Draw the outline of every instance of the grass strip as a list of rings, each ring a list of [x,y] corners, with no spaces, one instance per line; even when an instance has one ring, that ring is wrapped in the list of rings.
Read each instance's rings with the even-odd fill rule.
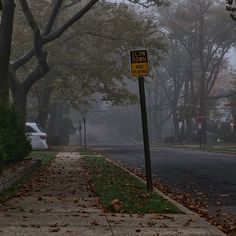
[[[92,182],[94,183],[95,187],[96,194],[99,196],[102,203],[106,208],[112,212],[117,212],[117,209],[115,209],[113,204],[114,200],[118,200],[120,205],[119,212],[130,213],[151,213],[170,214],[181,213],[178,208],[166,200],[161,197],[156,193],[148,193],[146,189],[146,185],[136,178],[118,166],[108,161],[104,157],[90,156],[83,156],[84,162],[90,173]]]
[[[199,151],[213,152],[217,153],[232,154],[236,154],[236,148],[234,147],[227,147],[221,146],[223,147],[205,147],[199,148],[201,147],[195,148],[192,150]]]
[[[26,159],[36,159],[40,160],[42,165],[46,165],[55,158],[55,157],[57,153],[58,152],[50,151],[32,151]]]
[[[95,155],[98,154],[94,151],[90,149],[81,148],[79,151],[80,155]]]
[[[2,203],[6,201],[16,194],[20,189],[20,188],[24,185],[30,180],[32,176],[38,169],[38,168],[34,168],[36,169],[32,169],[32,171],[24,176],[13,184],[12,183],[11,187],[4,190],[0,192],[0,203]],[[50,163],[55,157],[57,153],[58,152],[42,151],[33,151],[24,159],[37,159],[41,160],[41,165],[39,165],[39,169],[42,166],[44,166]]]

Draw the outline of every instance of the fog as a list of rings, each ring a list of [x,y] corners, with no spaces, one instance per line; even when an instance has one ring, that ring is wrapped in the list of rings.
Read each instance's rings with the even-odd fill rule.
[[[31,90],[28,100],[28,119],[37,120],[48,133],[48,142],[55,145],[66,144],[77,145],[82,143],[81,136],[84,140],[83,127],[83,121],[86,117],[86,132],[88,143],[95,144],[117,143],[136,144],[142,142],[142,129],[138,87],[138,78],[131,77],[129,51],[135,49],[144,49],[148,50],[149,76],[145,76],[145,84],[150,143],[183,144],[198,144],[201,137],[203,144],[219,144],[219,142],[235,142],[236,138],[235,125],[236,114],[235,101],[235,52],[234,48],[236,22],[232,20],[225,8],[225,1],[182,0],[184,1],[173,1],[167,6],[158,7],[154,4],[148,7],[143,5],[144,1],[137,4],[115,1],[99,3],[94,7],[81,19],[79,24],[73,25],[61,39],[49,48],[49,62],[51,66],[50,73]],[[57,141],[66,137],[65,141]],[[47,107],[46,112],[41,106]]]

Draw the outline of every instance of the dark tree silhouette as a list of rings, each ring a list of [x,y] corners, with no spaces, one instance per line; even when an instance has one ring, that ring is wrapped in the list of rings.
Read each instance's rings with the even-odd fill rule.
[[[235,16],[236,12],[236,4],[234,7],[234,0],[226,0],[226,10],[232,13],[230,15],[232,19],[236,21],[236,14]]]

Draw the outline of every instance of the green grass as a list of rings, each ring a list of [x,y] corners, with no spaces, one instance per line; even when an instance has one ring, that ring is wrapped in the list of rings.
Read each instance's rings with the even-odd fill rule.
[[[31,178],[33,174],[37,171],[37,167],[36,169],[32,170],[32,172],[23,177],[19,180],[14,183],[11,187],[0,192],[0,203],[4,202],[6,201],[17,193],[23,185],[27,183]],[[40,159],[41,161],[41,165],[44,166],[50,163],[55,157],[57,153],[58,152],[44,151],[32,151],[29,155],[29,156],[24,159]]]
[[[48,151],[32,151],[27,158],[28,159],[37,159],[41,160],[42,165],[46,165],[47,164],[54,159],[57,153],[58,152]]]
[[[219,146],[209,147],[211,146],[207,147],[208,146],[200,148],[198,147],[199,148],[195,148],[192,150],[201,151],[212,152],[219,153],[234,154],[236,154],[236,147]]]
[[[146,185],[142,182],[118,166],[111,163],[102,157],[90,156],[83,156],[84,163],[89,170],[93,182],[95,186],[95,190],[97,194],[100,198],[102,203],[109,211],[114,211],[111,202],[117,198],[123,204],[121,211],[127,213],[160,213],[165,214],[180,213],[180,211],[173,205],[161,197],[156,193],[148,193],[146,189]]]
[[[233,145],[230,145],[222,143],[221,145],[212,145],[208,144],[207,146],[202,146],[202,148],[199,147],[199,145],[176,145],[173,147],[178,148],[188,148],[194,151],[201,151],[210,152],[221,153],[232,154],[236,154],[236,146],[232,144]]]
[[[79,151],[80,154],[83,155],[95,155],[98,154],[94,151],[90,149],[87,149],[81,148]]]

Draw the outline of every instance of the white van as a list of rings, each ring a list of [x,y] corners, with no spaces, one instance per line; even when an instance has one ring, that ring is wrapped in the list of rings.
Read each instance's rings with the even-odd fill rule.
[[[46,139],[47,135],[40,126],[40,125],[34,122],[26,122],[25,128],[25,132],[26,134],[29,138],[30,139],[33,150],[47,150],[48,148],[48,144],[47,146]]]

